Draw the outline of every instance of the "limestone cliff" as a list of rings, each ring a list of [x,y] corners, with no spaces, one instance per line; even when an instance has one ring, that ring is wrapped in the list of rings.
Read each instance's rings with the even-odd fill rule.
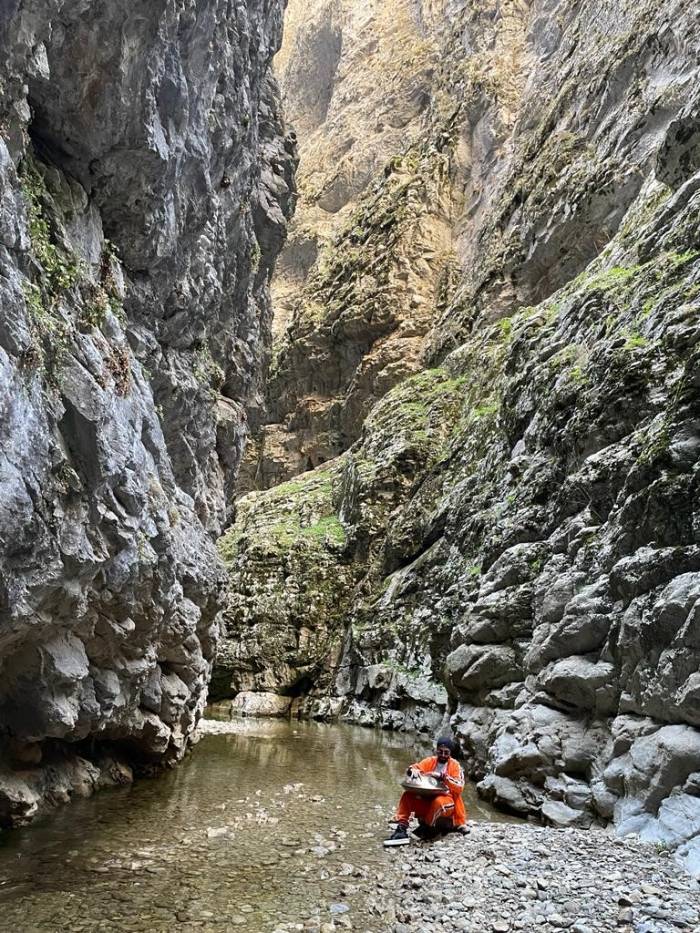
[[[433,135],[424,126],[439,63],[438,20],[409,0],[374,0],[361,4],[353,0],[292,0],[287,11],[284,44],[277,60],[286,114],[298,133],[300,150],[299,205],[273,281],[276,337],[263,424],[254,424],[254,440],[247,449],[238,491],[270,487],[337,455],[355,441],[372,403],[420,366],[419,357],[432,318],[436,296],[452,264],[452,206],[445,159],[432,158],[431,147],[446,148],[451,110]]]
[[[544,0],[514,3],[426,2],[421,27],[440,50],[419,132],[388,159],[303,285],[269,382],[270,405],[287,435],[280,467],[263,459],[265,486],[322,460],[320,468],[243,500],[239,520],[224,541],[233,592],[219,682],[236,691],[303,695],[306,712],[391,727],[431,729],[448,716],[483,794],[503,806],[565,825],[614,820],[620,828],[673,847],[691,870],[700,871],[700,698],[698,477],[700,469],[700,106],[698,20],[683,2]],[[375,379],[358,400],[357,388],[379,341],[393,341],[411,315],[412,278],[419,280],[424,309],[417,347],[395,379]],[[444,262],[436,262],[437,248],[414,235],[426,213],[446,250]]]
[[[0,5],[0,549],[0,826],[28,820],[44,806],[130,776],[130,766],[159,766],[181,758],[204,702],[215,644],[222,578],[212,538],[223,527],[246,431],[246,408],[258,408],[263,358],[271,329],[268,281],[291,203],[294,149],[284,133],[270,62],[281,35],[283,1],[232,0],[81,0],[9,0]]]

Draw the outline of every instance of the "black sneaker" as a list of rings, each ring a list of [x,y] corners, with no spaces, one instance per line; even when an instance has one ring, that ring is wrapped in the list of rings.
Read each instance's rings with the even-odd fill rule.
[[[408,835],[406,827],[398,824],[392,835],[383,842],[384,847],[391,847],[395,846],[408,845],[410,841]]]
[[[424,823],[419,822],[418,826],[413,830],[412,834],[418,839],[422,841],[432,841],[437,837],[438,833],[434,828]]]

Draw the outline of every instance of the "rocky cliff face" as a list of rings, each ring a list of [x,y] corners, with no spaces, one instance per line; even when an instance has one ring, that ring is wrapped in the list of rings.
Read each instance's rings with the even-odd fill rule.
[[[682,2],[586,4],[573,0],[507,3],[430,2],[422,26],[441,49],[420,132],[376,178],[302,290],[273,372],[270,395],[292,440],[269,478],[305,469],[308,444],[328,462],[269,491],[251,493],[223,547],[234,593],[226,620],[232,639],[222,657],[218,682],[247,704],[251,691],[303,698],[306,712],[390,727],[432,730],[448,716],[483,794],[502,806],[564,825],[614,820],[619,828],[672,847],[690,869],[700,871],[700,648],[698,644],[700,404],[698,365],[700,293],[700,112],[697,21]],[[418,348],[395,382],[376,380],[357,403],[362,368],[396,321],[410,320],[413,275],[419,279],[425,310]],[[447,229],[448,263],[436,263],[434,247],[408,233],[427,213]]]
[[[0,826],[28,820],[43,807],[111,781],[128,780],[131,766],[163,765],[181,757],[204,702],[214,649],[222,580],[212,536],[222,530],[246,431],[246,409],[259,407],[261,377],[270,328],[268,278],[283,237],[292,195],[293,144],[285,135],[269,63],[280,39],[283,3],[260,0],[160,0],[148,4],[92,0],[76,3],[7,0],[0,8],[0,413]]]
[[[420,366],[419,357],[430,324],[437,293],[452,264],[452,208],[444,160],[425,157],[431,142],[443,148],[444,138],[427,139],[424,124],[441,51],[432,17],[407,0],[358,4],[355,0],[292,0],[287,11],[284,44],[277,61],[286,113],[298,132],[301,158],[299,174],[300,202],[273,283],[276,335],[264,424],[254,425],[254,440],[246,451],[239,491],[268,488],[334,457],[354,442],[373,403]]]

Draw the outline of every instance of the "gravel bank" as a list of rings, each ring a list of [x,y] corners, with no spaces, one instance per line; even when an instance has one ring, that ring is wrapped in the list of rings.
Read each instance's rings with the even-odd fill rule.
[[[675,863],[670,855],[631,838],[618,839],[602,831],[548,829],[532,825],[505,825],[474,823],[468,837],[450,837],[431,845],[418,843],[394,852],[405,877],[398,898],[393,933],[439,933],[444,930],[466,933],[508,933],[512,931],[569,930],[574,933],[669,933],[673,931],[700,931],[700,886]]]

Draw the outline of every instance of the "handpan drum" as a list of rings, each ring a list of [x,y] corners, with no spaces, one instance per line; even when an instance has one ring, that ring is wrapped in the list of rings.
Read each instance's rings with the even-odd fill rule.
[[[420,796],[433,797],[448,793],[447,787],[432,776],[424,774],[415,774],[405,776],[400,782],[402,788]]]

